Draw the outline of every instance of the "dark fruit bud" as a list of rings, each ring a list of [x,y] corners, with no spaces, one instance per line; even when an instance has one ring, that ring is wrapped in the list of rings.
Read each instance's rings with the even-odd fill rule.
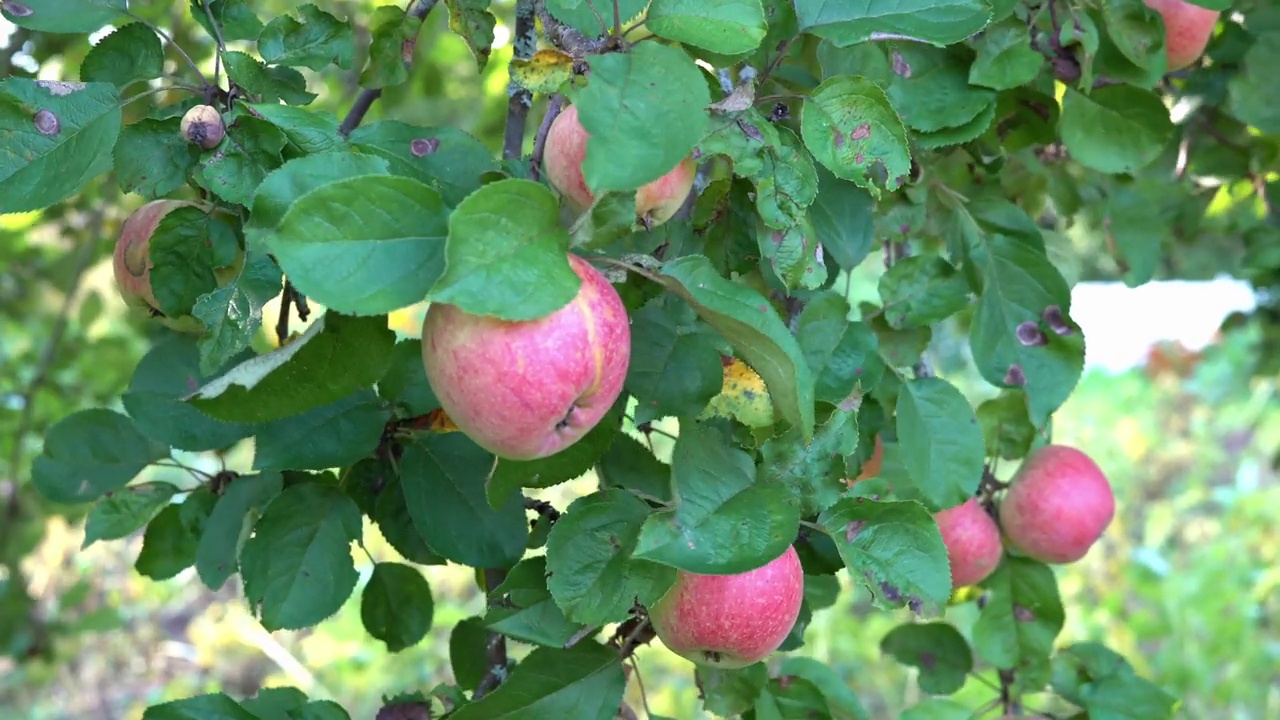
[[[187,111],[181,122],[181,131],[184,138],[206,150],[212,149],[218,146],[225,136],[225,125],[219,112],[214,107],[207,105],[198,105]]]

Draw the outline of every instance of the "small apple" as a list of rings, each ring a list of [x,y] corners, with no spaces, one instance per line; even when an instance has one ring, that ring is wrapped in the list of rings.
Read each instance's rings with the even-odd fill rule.
[[[221,115],[212,105],[196,105],[188,110],[184,115],[180,123],[180,130],[184,138],[189,142],[207,150],[217,147],[224,140],[226,127]]]
[[[1049,445],[1041,448],[1024,460],[999,506],[1000,525],[1012,546],[1030,558],[1053,564],[1070,563],[1081,559],[1101,536],[1114,517],[1115,503],[1113,491],[1103,472],[1089,456],[1077,449],[1061,445]]]
[[[941,510],[934,515],[946,547],[951,569],[953,589],[976,584],[987,578],[998,567],[1003,555],[1003,545],[1000,531],[994,520],[983,508],[976,498],[971,498],[962,504]]]
[[[737,669],[759,662],[777,649],[790,633],[798,617],[803,597],[804,581],[802,566],[794,547],[789,546],[781,555],[763,566],[740,574],[708,575],[679,571],[674,585],[648,612],[657,637],[673,652],[699,665],[724,669]]]
[[[569,205],[579,214],[593,205],[594,196],[586,184],[581,166],[586,156],[589,134],[579,121],[577,106],[569,105],[554,119],[548,131],[544,147],[543,169],[551,185],[569,201]],[[669,220],[684,202],[692,188],[697,166],[691,158],[686,157],[663,176],[637,189],[635,194],[636,214],[639,221],[647,227],[657,226]]]
[[[113,269],[118,291],[129,307],[145,309],[171,329],[181,332],[203,332],[203,325],[192,316],[168,317],[162,313],[151,284],[151,271],[154,266],[150,256],[150,243],[157,227],[168,214],[181,208],[202,206],[189,201],[161,199],[149,202],[133,212],[122,225],[113,254]],[[221,286],[237,277],[245,259],[241,251],[233,264],[225,268],[215,268],[217,284]]]
[[[573,444],[599,423],[621,394],[630,359],[630,325],[626,309],[617,291],[599,271],[580,257],[569,254],[569,264],[583,282],[577,296],[566,305],[545,317],[529,321],[510,321],[467,313],[453,304],[431,303],[422,329],[422,356],[427,378],[449,419],[481,447],[500,457],[516,460],[530,460],[552,455]]]
[[[1163,17],[1166,31],[1166,45],[1167,63],[1166,70],[1170,72],[1185,68],[1197,61],[1203,53],[1218,21],[1221,12],[1207,9],[1182,0],[1144,0],[1145,4]]]

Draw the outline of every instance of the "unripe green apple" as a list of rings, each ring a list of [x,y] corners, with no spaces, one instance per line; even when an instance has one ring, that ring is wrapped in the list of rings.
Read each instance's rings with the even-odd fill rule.
[[[608,280],[584,259],[570,253],[569,264],[583,282],[577,296],[566,305],[545,317],[529,321],[510,321],[470,314],[455,306],[436,302],[429,306],[422,329],[422,357],[428,380],[449,419],[481,447],[500,457],[516,460],[530,460],[552,455],[573,444],[598,424],[620,395],[628,368],[631,350],[629,317],[618,293]]]
[[[760,568],[733,575],[706,575],[679,571],[674,585],[648,612],[657,637],[673,652],[699,665],[724,669],[742,668],[760,661],[776,650],[790,633],[798,617],[803,597],[804,579],[801,563],[793,546],[789,546],[781,555]]]
[[[942,510],[934,514],[945,545],[950,563],[953,589],[976,584],[987,578],[998,567],[1003,555],[1003,545],[1000,531],[994,520],[983,508],[976,498],[971,498],[962,504]]]
[[[1185,68],[1197,61],[1203,53],[1218,21],[1220,12],[1207,9],[1182,0],[1144,0],[1145,4],[1163,17],[1166,30],[1167,71],[1174,71]]]
[[[163,315],[151,284],[151,271],[154,265],[150,256],[150,243],[157,227],[169,213],[184,207],[201,207],[190,201],[163,199],[149,202],[133,212],[122,225],[113,254],[113,269],[118,291],[129,307],[145,309],[174,331],[199,333],[204,326],[192,316],[170,317]],[[219,287],[237,277],[245,259],[241,251],[232,265],[225,268],[218,268],[214,271]]]
[[[1059,445],[1048,445],[1035,451],[1023,461],[999,506],[1000,525],[1011,545],[1027,556],[1045,563],[1062,564],[1076,561],[1083,557],[1104,532],[1114,517],[1115,503],[1113,491],[1103,472],[1089,456],[1075,448]]]
[[[544,147],[543,169],[551,185],[568,200],[571,208],[580,213],[589,208],[595,200],[585,181],[582,166],[586,154],[589,134],[579,121],[577,106],[569,105],[554,119],[548,131]],[[692,188],[697,166],[691,158],[686,157],[663,176],[637,189],[635,194],[636,214],[638,220],[649,227],[660,225],[670,219],[684,202]]]

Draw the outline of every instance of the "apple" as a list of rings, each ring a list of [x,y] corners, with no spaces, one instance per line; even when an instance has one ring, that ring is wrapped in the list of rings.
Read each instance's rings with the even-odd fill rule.
[[[544,146],[543,169],[551,185],[568,200],[570,207],[576,212],[582,213],[594,203],[594,196],[585,181],[582,168],[586,153],[589,134],[579,121],[577,106],[569,105],[554,119],[548,131]],[[686,157],[663,176],[637,189],[635,195],[636,215],[639,221],[647,227],[659,225],[670,219],[684,202],[692,188],[697,166],[691,158]]]
[[[226,127],[220,113],[211,105],[196,105],[188,110],[184,115],[180,123],[180,132],[187,141],[209,151],[217,146],[224,140]]]
[[[161,221],[170,213],[184,207],[202,207],[196,203],[179,200],[163,199],[149,202],[136,210],[122,224],[113,253],[113,270],[117,288],[122,298],[129,307],[144,309],[174,331],[203,333],[203,324],[191,316],[173,318],[163,315],[152,288],[150,275],[154,265],[150,257],[150,241]],[[218,285],[222,286],[237,277],[244,262],[243,251],[232,265],[214,270]]]
[[[1115,505],[1114,494],[1106,476],[1090,457],[1078,449],[1061,445],[1048,445],[1032,453],[1020,466],[999,506],[1000,525],[1011,545],[1027,556],[1051,564],[1070,563],[1081,559],[1101,536],[1114,517]]]
[[[628,369],[631,351],[629,318],[619,294],[604,276],[580,256],[569,254],[569,265],[583,282],[577,296],[566,305],[544,317],[528,321],[511,321],[468,313],[453,304],[431,303],[422,328],[422,358],[428,380],[449,419],[476,443],[497,456],[514,460],[532,460],[552,455],[572,445],[598,424],[620,395]]]
[[[724,669],[737,669],[759,662],[777,649],[791,632],[799,615],[804,589],[804,575],[799,558],[793,546],[789,546],[781,555],[761,567],[743,573],[727,575],[707,575],[678,571],[675,585],[648,611],[656,636],[673,652],[699,665]]]
[[[962,504],[941,510],[934,515],[946,547],[951,569],[953,589],[976,584],[987,578],[998,567],[1003,555],[1003,547],[1000,529],[976,498],[971,498]]]
[[[1220,16],[1220,12],[1207,9],[1182,0],[1144,0],[1145,4],[1163,17],[1166,35],[1167,71],[1174,71],[1185,68],[1197,61],[1203,53]]]

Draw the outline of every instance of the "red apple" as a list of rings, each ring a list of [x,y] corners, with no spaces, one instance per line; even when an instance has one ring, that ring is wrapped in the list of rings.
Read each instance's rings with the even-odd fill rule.
[[[579,121],[577,106],[569,105],[553,121],[547,135],[544,148],[543,169],[551,185],[569,201],[569,205],[579,214],[594,204],[594,197],[584,179],[582,165],[586,155],[589,134]],[[635,194],[637,218],[648,227],[659,225],[670,219],[684,202],[692,188],[697,167],[692,159],[686,157],[665,175],[639,188]]]
[[[1000,525],[1012,546],[1027,556],[1047,563],[1062,564],[1080,560],[1101,536],[1114,517],[1115,503],[1113,491],[1103,472],[1089,456],[1075,448],[1059,445],[1050,445],[1037,450],[1023,462],[999,506]]]
[[[151,285],[151,271],[154,266],[150,256],[150,241],[161,221],[170,213],[183,207],[201,207],[195,203],[178,200],[154,200],[135,210],[123,223],[113,252],[113,269],[118,291],[129,307],[146,309],[172,330],[183,332],[203,332],[203,325],[192,316],[170,317],[163,316]],[[242,251],[233,264],[225,268],[216,268],[214,273],[220,287],[238,276],[244,260]]]
[[[705,575],[681,571],[669,592],[648,610],[657,637],[673,652],[699,665],[728,669],[742,668],[760,661],[776,650],[788,636],[798,617],[803,597],[804,579],[802,567],[794,547],[788,547],[784,553],[760,568],[734,575]]]
[[[994,520],[983,508],[976,498],[971,498],[962,504],[942,510],[934,515],[946,547],[951,569],[953,589],[976,584],[987,578],[998,566],[1003,555],[1003,545],[1000,531]]]
[[[577,296],[566,305],[545,317],[529,321],[510,321],[470,314],[451,304],[431,303],[422,330],[422,357],[428,380],[451,421],[480,446],[503,458],[529,461],[554,454],[573,444],[599,423],[621,393],[630,358],[630,328],[628,314],[616,290],[600,272],[580,257],[569,254],[569,264],[583,281]]]
[[[1182,0],[1144,0],[1145,4],[1163,17],[1166,33],[1167,71],[1171,72],[1188,67],[1199,59],[1211,37],[1221,12],[1207,9]]]

